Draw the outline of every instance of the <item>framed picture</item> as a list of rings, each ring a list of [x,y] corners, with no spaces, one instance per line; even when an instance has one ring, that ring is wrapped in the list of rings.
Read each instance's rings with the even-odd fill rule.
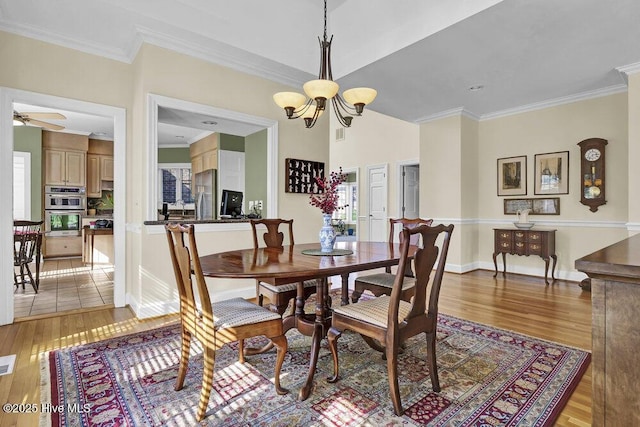
[[[535,179],[534,194],[538,195],[557,194],[569,194],[569,151],[560,152],[539,154],[535,154],[534,173]]]
[[[555,197],[553,198],[537,198],[533,199],[532,210],[531,214],[544,215],[560,215],[560,197]]]
[[[501,158],[497,160],[497,192],[498,196],[502,196],[527,195],[527,175],[526,166],[527,156],[519,156],[517,157]]]
[[[526,209],[530,210],[529,214],[540,215],[560,215],[560,197],[554,197],[552,198],[530,198],[508,199],[504,199],[504,214],[510,214],[515,215],[519,211]]]
[[[526,209],[533,210],[533,206],[532,199],[504,199],[504,214],[511,214],[515,215],[519,211]]]
[[[315,180],[316,177],[323,178],[325,174],[325,166],[323,162],[287,158],[285,161],[285,175],[286,183],[285,192],[290,193],[296,193],[315,194],[321,192]]]

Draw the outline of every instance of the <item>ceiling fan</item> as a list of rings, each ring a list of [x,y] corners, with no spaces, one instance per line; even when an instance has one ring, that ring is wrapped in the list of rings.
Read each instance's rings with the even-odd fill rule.
[[[20,122],[25,125],[31,125],[44,128],[50,130],[54,130],[58,131],[66,128],[63,126],[39,120],[39,119],[58,120],[62,120],[67,118],[63,115],[55,112],[30,112],[20,113],[14,110],[13,115],[13,120]]]

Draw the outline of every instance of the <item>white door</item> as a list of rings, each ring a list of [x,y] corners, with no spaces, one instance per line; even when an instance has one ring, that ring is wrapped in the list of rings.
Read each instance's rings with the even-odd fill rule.
[[[380,166],[372,166],[368,167],[368,221],[369,241],[376,241],[383,242],[388,240],[387,229],[387,164]]]
[[[419,218],[419,165],[408,165],[403,167],[403,195],[402,216],[406,218]]]

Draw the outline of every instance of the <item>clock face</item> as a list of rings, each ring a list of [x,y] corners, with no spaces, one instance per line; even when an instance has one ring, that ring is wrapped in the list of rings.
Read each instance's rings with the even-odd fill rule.
[[[590,148],[592,149],[587,150],[584,156],[586,160],[591,161],[595,161],[599,159],[601,155],[601,153],[598,149],[594,148]]]

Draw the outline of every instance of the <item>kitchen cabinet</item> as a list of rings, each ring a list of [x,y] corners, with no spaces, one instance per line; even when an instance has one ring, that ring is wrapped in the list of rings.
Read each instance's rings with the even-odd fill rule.
[[[60,150],[46,149],[44,158],[45,165],[44,169],[45,171],[45,185],[57,185],[86,186],[86,153],[77,151],[64,151]]]
[[[106,181],[114,181],[114,161],[113,156],[106,156],[102,155],[100,158],[100,166],[101,164],[100,174],[101,180]]]
[[[208,136],[190,145],[190,153],[192,168],[192,174],[196,174],[208,170],[218,168],[218,134],[216,133]]]
[[[46,237],[45,235],[44,244],[44,251],[43,255],[45,258],[71,256],[78,256],[82,254],[82,237],[78,236],[66,236]]]
[[[640,426],[640,408],[639,403],[640,383],[637,379],[638,351],[640,347],[640,327],[637,320],[638,307],[640,306],[640,235],[636,235],[585,256],[575,261],[576,269],[587,274],[591,280],[592,326],[592,426]]]
[[[87,197],[94,198],[98,198],[102,197],[103,184],[102,181],[113,181],[114,171],[113,164],[113,156],[109,156],[89,153],[87,156]]]

